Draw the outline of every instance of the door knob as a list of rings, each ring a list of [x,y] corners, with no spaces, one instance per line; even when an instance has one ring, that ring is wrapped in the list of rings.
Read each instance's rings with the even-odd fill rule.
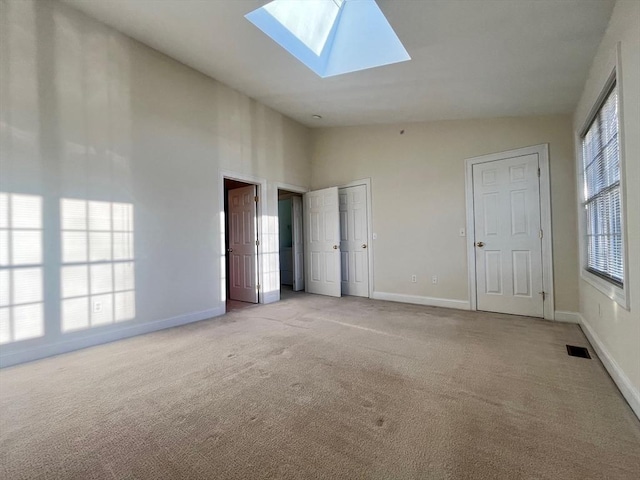
[[[364,250],[365,248],[366,250],[367,246],[366,244],[362,244],[362,246],[361,246]]]
[[[480,241],[481,242],[477,242],[476,245],[476,246],[481,248],[484,247],[485,243],[484,245],[484,242]]]
[[[338,250],[337,249],[339,248],[338,245],[334,245],[333,248],[334,249]]]
[[[233,248],[228,248],[228,252],[233,252]]]

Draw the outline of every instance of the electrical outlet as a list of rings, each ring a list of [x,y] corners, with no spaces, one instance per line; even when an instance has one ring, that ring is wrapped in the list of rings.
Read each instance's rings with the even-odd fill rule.
[[[102,312],[102,302],[96,301],[97,302],[93,302],[93,313],[98,313]]]
[[[372,236],[373,240],[377,240],[377,233],[373,233]]]
[[[437,284],[438,282],[438,277],[435,275],[433,275],[432,278],[432,284]]]
[[[466,233],[465,228],[460,228],[459,232],[459,236],[461,237],[465,237],[466,235]]]
[[[417,277],[416,275],[412,275],[411,280],[412,283],[417,283]]]

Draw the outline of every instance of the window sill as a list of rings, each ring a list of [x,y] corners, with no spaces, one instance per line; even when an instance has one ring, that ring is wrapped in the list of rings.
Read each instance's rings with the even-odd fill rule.
[[[622,288],[598,276],[591,273],[583,268],[581,270],[581,278],[600,292],[614,301],[619,305],[626,310],[629,310],[629,304],[625,289],[623,286]]]

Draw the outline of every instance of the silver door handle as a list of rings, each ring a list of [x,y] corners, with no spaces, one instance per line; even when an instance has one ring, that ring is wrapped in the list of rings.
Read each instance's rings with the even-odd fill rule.
[[[337,250],[339,248],[338,245],[334,245],[333,248],[333,249]]]
[[[228,248],[227,252],[228,251],[229,252],[233,252],[233,248]]]
[[[361,246],[364,250],[365,248],[366,250],[367,246],[366,244],[362,244],[362,246]]]
[[[481,242],[477,242],[476,245],[476,246],[481,248],[484,247],[485,243],[484,245],[484,242],[480,241]]]

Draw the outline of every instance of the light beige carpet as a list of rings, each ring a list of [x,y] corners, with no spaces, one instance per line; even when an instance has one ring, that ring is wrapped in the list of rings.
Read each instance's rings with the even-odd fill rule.
[[[440,479],[640,479],[640,426],[597,358],[589,360],[567,356],[565,343],[588,345],[578,326],[512,316],[458,311],[352,298],[333,299],[299,293],[279,303],[240,310],[212,320],[134,338],[0,371],[0,478],[5,479],[249,479],[253,478]]]

